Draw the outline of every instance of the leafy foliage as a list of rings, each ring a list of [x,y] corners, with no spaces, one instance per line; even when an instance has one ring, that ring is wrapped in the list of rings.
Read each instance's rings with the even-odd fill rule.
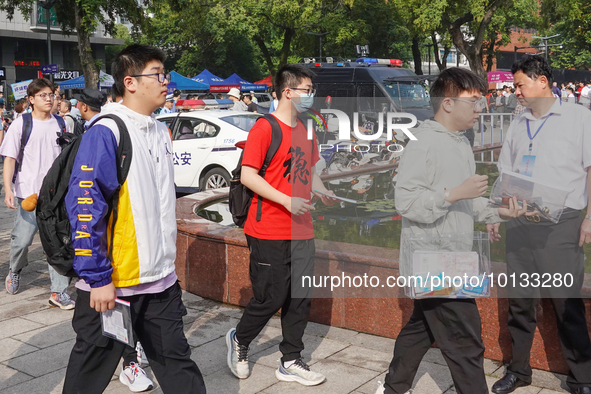
[[[561,34],[555,41],[564,43],[561,49],[555,47],[550,51],[553,67],[560,68],[591,69],[591,2],[584,0],[549,0],[543,2],[542,9],[542,13],[543,17],[541,25],[541,33],[550,35]]]

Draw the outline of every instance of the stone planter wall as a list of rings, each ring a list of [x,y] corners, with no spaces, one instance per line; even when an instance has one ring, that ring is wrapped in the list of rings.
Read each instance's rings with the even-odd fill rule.
[[[249,253],[242,229],[226,227],[203,219],[194,214],[195,208],[228,195],[226,188],[188,196],[177,200],[177,274],[184,289],[200,296],[235,305],[245,306],[252,296],[249,275]],[[353,292],[342,298],[314,298],[312,302],[311,321],[392,338],[396,338],[402,327],[409,318],[412,311],[412,300],[405,298],[352,298]],[[317,241],[316,264],[316,275],[338,275],[342,272],[385,276],[398,275],[397,252],[387,248],[366,247],[327,241]],[[558,340],[554,310],[549,300],[543,300],[538,309],[538,328],[532,349],[531,360],[532,367],[566,374],[568,370]],[[483,338],[486,348],[485,356],[495,360],[509,361],[511,354],[511,340],[507,327],[508,300],[504,298],[488,298],[477,301],[482,319]],[[591,331],[591,299],[586,299],[587,321]],[[586,277],[584,293],[591,296],[591,279]],[[504,271],[504,264],[495,264],[493,268],[496,273]]]

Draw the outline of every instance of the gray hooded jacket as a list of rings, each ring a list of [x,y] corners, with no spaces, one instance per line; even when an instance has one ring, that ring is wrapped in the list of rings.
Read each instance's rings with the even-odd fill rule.
[[[444,189],[450,190],[462,184],[466,179],[475,174],[476,169],[473,152],[467,139],[462,133],[449,131],[436,121],[429,120],[421,124],[414,133],[418,141],[410,141],[405,149],[399,166],[395,191],[395,203],[397,211],[402,217],[401,245],[400,250],[400,275],[412,275],[410,268],[411,261],[408,250],[404,247],[407,237],[448,235],[453,234],[470,233],[474,231],[474,221],[492,223],[501,222],[497,208],[489,206],[485,197],[471,200],[461,200],[453,204],[445,200]],[[473,241],[467,237],[465,247],[470,249]],[[426,250],[433,250],[432,246]]]

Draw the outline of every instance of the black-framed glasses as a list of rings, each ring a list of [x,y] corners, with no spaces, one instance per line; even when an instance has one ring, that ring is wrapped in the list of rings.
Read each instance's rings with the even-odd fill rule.
[[[56,96],[55,94],[41,93],[42,94],[37,94],[36,97],[38,97],[42,99],[43,100],[48,100],[46,99],[53,100],[57,97]]]
[[[288,89],[294,90],[298,90],[303,91],[307,94],[310,94],[315,95],[316,91],[316,89],[314,88],[303,88],[291,87]]]
[[[157,81],[162,84],[166,82],[170,82],[171,80],[171,74],[169,73],[150,73],[152,74],[147,74],[131,75],[131,77],[144,77],[157,76]]]

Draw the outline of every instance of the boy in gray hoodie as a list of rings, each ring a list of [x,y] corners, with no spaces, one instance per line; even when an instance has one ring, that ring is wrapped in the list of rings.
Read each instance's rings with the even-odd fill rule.
[[[435,113],[434,120],[429,120],[420,125],[415,134],[418,140],[409,142],[402,157],[398,171],[395,199],[396,208],[402,217],[401,246],[407,237],[434,234],[456,234],[474,231],[474,221],[494,223],[525,214],[526,207],[520,211],[516,198],[510,201],[510,208],[494,208],[487,205],[487,200],[481,197],[488,189],[488,176],[476,175],[474,157],[468,141],[461,131],[471,128],[477,120],[485,103],[482,96],[486,91],[486,86],[481,78],[471,71],[458,68],[451,68],[443,71],[432,85],[431,102]],[[414,309],[410,319],[398,335],[391,364],[384,385],[380,385],[376,393],[403,394],[410,389],[422,358],[435,341],[439,346],[451,372],[456,391],[460,394],[484,394],[488,393],[483,367],[484,345],[482,341],[480,316],[474,299],[456,299],[431,298],[414,300]],[[413,273],[404,272],[410,258],[401,247],[400,261],[401,275],[407,276]]]

